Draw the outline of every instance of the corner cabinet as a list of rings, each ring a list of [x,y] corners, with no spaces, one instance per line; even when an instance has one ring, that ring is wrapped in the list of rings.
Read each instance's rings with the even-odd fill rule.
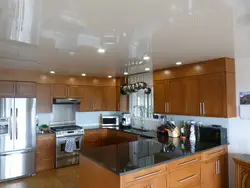
[[[241,155],[233,159],[235,163],[236,170],[235,175],[236,173],[236,188],[249,188],[250,186],[250,155]]]
[[[236,94],[235,81],[234,62],[228,63],[231,65],[230,68],[226,61],[219,61],[214,63],[215,60],[210,62],[205,62],[206,66],[201,63],[186,65],[182,67],[174,68],[167,71],[159,71],[154,72],[154,112],[162,114],[185,115],[195,116],[218,117],[223,117],[227,118],[232,117],[236,117]],[[219,66],[223,67],[218,71],[217,67]],[[169,74],[164,75],[165,72]]]

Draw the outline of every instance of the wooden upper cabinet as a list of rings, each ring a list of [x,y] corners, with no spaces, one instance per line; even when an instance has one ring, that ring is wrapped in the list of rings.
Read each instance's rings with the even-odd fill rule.
[[[184,88],[184,84],[183,79],[179,78],[175,79],[173,79],[169,80],[168,92],[169,104],[169,110],[168,110],[170,114],[174,114],[179,115],[185,114],[185,99]]]
[[[82,89],[82,96],[80,106],[80,110],[81,112],[85,112],[92,111],[93,109],[93,87],[89,86],[83,86]]]
[[[15,82],[12,82],[0,81],[0,97],[14,97],[15,95]]]
[[[103,87],[103,110],[106,111],[116,111],[117,103],[117,101],[116,96],[117,98],[116,91],[116,87],[110,86],[108,86]]]
[[[199,77],[197,76],[192,77],[184,78],[184,95],[185,115],[197,116],[201,115],[201,109],[200,94],[199,81]]]
[[[167,87],[165,86],[165,82],[164,80],[162,81],[155,81],[154,84],[154,113],[166,113],[166,98],[165,100],[166,91],[165,91]]]
[[[83,87],[79,86],[69,86],[68,89],[68,97],[71,98],[81,98],[83,95]]]
[[[201,76],[200,83],[200,100],[202,104],[201,105],[201,116],[216,117],[226,117],[225,110],[227,108],[225,104],[226,93],[225,90],[225,78],[224,73],[218,73],[220,74],[207,75]]]
[[[68,87],[65,85],[52,85],[52,97],[55,98],[67,98],[68,96]]]
[[[36,85],[35,83],[23,82],[17,82],[16,85],[16,92],[15,96],[18,97],[35,97],[36,95]]]
[[[124,112],[129,112],[129,96],[127,95],[121,95],[120,91],[120,87],[116,87],[116,95],[117,107],[117,111]]]
[[[93,111],[102,111],[103,107],[103,96],[104,88],[102,87],[93,87],[93,94],[92,92],[93,98]]]
[[[52,105],[51,90],[51,86],[46,84],[37,84],[36,89],[37,106],[37,112],[40,113],[51,113],[52,111]]]

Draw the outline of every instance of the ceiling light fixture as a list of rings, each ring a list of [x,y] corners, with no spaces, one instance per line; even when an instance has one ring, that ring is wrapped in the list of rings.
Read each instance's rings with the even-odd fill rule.
[[[112,78],[111,74],[110,76],[109,74],[108,78]]]
[[[68,54],[72,55],[75,55],[75,52],[71,52]]]
[[[143,59],[145,60],[149,60],[151,58],[147,55],[144,55]]]
[[[86,74],[84,73],[82,73],[82,76],[86,76]]]
[[[50,71],[51,74],[55,74],[55,71]]]
[[[124,72],[124,75],[128,75],[128,72]]]
[[[176,62],[176,65],[182,65],[182,62]]]
[[[101,48],[97,50],[99,53],[105,53],[105,49]]]
[[[150,68],[145,68],[145,71],[150,71]]]
[[[144,61],[140,61],[139,64],[142,64],[143,62]]]

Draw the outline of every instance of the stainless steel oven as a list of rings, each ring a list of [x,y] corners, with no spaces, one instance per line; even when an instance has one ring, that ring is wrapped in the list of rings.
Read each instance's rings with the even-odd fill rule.
[[[79,152],[81,148],[83,141],[83,134],[79,135],[71,136],[60,137],[57,137],[56,142],[56,168],[63,167],[63,166],[67,166],[80,163],[79,162]],[[69,153],[65,151],[65,147],[67,139],[68,138],[74,138],[75,140],[76,146],[76,150],[73,152]]]

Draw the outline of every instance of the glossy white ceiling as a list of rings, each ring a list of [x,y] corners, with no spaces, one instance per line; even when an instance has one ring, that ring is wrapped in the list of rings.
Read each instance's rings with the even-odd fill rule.
[[[234,57],[233,30],[233,11],[229,0],[114,0],[0,0],[0,67],[39,70],[46,72],[53,70],[60,74],[79,75],[83,73],[94,76],[118,75],[123,73],[125,64],[132,59],[140,59],[146,52],[152,59],[138,70],[142,70],[146,67],[153,67],[157,69],[172,66],[178,61],[188,63],[221,57]],[[98,48],[104,48],[108,51],[104,54],[96,53]]]

